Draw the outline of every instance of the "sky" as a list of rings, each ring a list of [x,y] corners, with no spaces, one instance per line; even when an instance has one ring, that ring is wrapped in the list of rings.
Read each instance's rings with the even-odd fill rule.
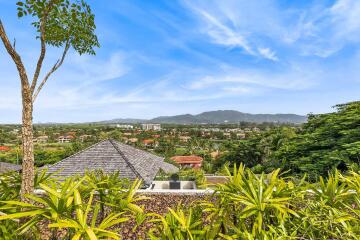
[[[36,100],[34,108],[34,122],[83,122],[123,118],[142,118],[147,119],[159,116],[189,113],[194,114],[214,110],[237,110],[250,113],[289,113],[302,114],[331,112],[336,104],[359,100],[360,84],[360,0],[305,0],[301,1],[283,0],[259,0],[255,1],[241,0],[121,0],[88,0],[94,14],[97,27],[96,31],[101,47],[96,50],[96,56],[79,55],[71,49],[63,65],[49,80]],[[10,39],[16,39],[16,48],[25,64],[28,73],[31,77],[39,54],[40,44],[30,23],[31,19],[17,19],[15,0],[0,0],[0,17]],[[20,81],[14,64],[0,41],[0,123],[21,123],[21,108]],[[49,47],[42,75],[47,72],[60,56],[61,50]]]

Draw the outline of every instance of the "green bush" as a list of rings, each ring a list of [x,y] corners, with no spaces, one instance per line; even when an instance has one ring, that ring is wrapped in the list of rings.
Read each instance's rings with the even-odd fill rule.
[[[120,180],[118,173],[107,175],[100,171],[88,173],[82,178],[70,178],[60,182],[44,172],[37,175],[36,184],[44,193],[40,195],[27,195],[31,203],[20,202],[18,198],[19,174],[13,173],[1,176],[1,184],[0,219],[0,239],[39,239],[41,231],[49,229],[52,239],[121,239],[122,224],[129,221],[135,224],[134,231],[142,224],[151,226],[147,236],[151,239],[193,240],[222,239],[251,239],[255,240],[284,239],[321,239],[325,240],[360,239],[360,174],[354,171],[344,174],[337,171],[330,173],[328,178],[321,178],[315,183],[306,182],[306,175],[301,180],[282,176],[279,169],[267,174],[256,174],[243,166],[234,166],[232,171],[225,168],[229,180],[223,184],[218,184],[211,200],[194,202],[190,207],[182,207],[181,202],[176,209],[169,208],[166,214],[147,212],[138,204],[147,198],[136,193],[141,185],[140,181]],[[202,175],[201,171],[187,170],[182,176]]]

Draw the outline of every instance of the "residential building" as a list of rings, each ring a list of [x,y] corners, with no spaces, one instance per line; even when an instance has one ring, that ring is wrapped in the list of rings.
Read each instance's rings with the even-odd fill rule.
[[[178,168],[171,164],[164,162],[164,158],[155,155],[150,153],[116,141],[111,139],[100,142],[59,162],[48,167],[48,173],[55,173],[57,177],[62,178],[78,175],[82,175],[87,171],[101,170],[107,173],[119,172],[120,176],[131,180],[141,179],[147,187],[150,185],[160,170],[161,170],[167,173],[173,173],[178,171]]]
[[[117,128],[126,129],[132,129],[135,127],[133,125],[125,124],[117,124],[116,126]]]
[[[179,164],[182,167],[190,167],[196,169],[197,169],[201,168],[203,160],[203,158],[199,156],[192,155],[188,156],[176,156],[169,158]]]
[[[74,140],[75,138],[74,136],[70,135],[66,135],[58,137],[58,142],[61,143],[68,143]]]
[[[231,138],[231,133],[227,132],[226,132],[222,134],[224,135],[223,136],[226,138]]]
[[[36,138],[36,142],[39,143],[47,143],[49,139],[50,138],[46,135],[42,135],[44,136],[40,136]]]
[[[14,164],[5,162],[0,162],[0,174],[1,174],[12,171],[20,171],[22,169],[21,165]]]
[[[0,152],[5,152],[10,151],[10,147],[4,146],[0,146]]]
[[[246,138],[246,134],[244,133],[238,133],[237,132],[236,137],[240,139],[245,139]]]
[[[160,131],[161,129],[161,125],[159,124],[148,123],[144,124],[141,124],[142,129],[146,131],[151,130],[156,131]]]
[[[142,141],[145,147],[154,146],[156,146],[157,145],[155,141],[152,139],[145,139]]]
[[[255,127],[251,130],[255,132],[260,132],[261,131],[258,127]]]
[[[138,142],[138,138],[131,138],[127,140],[131,143],[135,143]]]
[[[189,136],[179,136],[179,140],[182,142],[187,142],[191,140],[191,137]]]

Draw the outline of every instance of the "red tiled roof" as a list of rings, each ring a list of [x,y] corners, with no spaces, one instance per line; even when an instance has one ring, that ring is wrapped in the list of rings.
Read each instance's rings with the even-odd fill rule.
[[[201,164],[203,160],[203,158],[198,156],[192,155],[190,156],[177,156],[171,157],[171,161],[172,160],[180,164]]]
[[[4,146],[0,146],[0,151],[10,151],[10,147]]]
[[[154,143],[154,140],[150,139],[147,139],[143,140],[143,143],[146,144],[150,144]]]

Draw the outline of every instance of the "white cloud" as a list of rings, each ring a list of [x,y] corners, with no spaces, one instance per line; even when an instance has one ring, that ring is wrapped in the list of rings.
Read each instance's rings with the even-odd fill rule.
[[[68,108],[79,108],[97,103],[99,95],[106,95],[107,92],[111,92],[111,89],[104,90],[101,86],[103,82],[121,78],[131,69],[125,62],[127,59],[125,54],[121,52],[115,52],[108,57],[102,58],[91,56],[80,56],[72,52],[67,57],[62,67],[52,75],[40,93],[35,104],[35,109]],[[15,68],[9,66],[13,63],[8,60],[7,64],[0,66],[1,76],[0,83],[7,87],[2,88],[2,93],[0,96],[0,109],[21,109],[21,105],[20,86],[17,72]],[[57,54],[53,52],[49,51],[47,62],[44,66],[42,76],[50,67],[52,62],[55,62]],[[30,62],[26,58],[25,63]]]
[[[360,38],[357,33],[360,33],[360,1],[356,0],[338,0],[330,9],[331,22],[333,23],[337,31],[337,38],[343,37],[349,39],[354,39],[359,40]]]
[[[312,8],[304,10],[300,17],[296,26],[292,29],[288,29],[288,34],[284,36],[284,41],[294,45],[292,46],[299,49],[301,54],[307,56],[316,56],[324,58],[331,56],[338,52],[350,43],[360,43],[360,17],[360,1],[356,0],[337,0],[333,5],[326,7],[316,5]]]
[[[211,75],[207,75],[189,83],[188,88],[194,90],[202,90],[212,88],[225,87],[229,88],[232,84],[242,84],[242,87],[248,87],[255,90],[258,89],[270,89],[301,90],[312,87],[317,84],[317,79],[322,79],[323,73],[319,70],[307,71],[306,65],[303,66],[294,64],[293,66],[288,66],[288,69],[283,72],[274,72],[266,70],[246,69],[227,67],[222,71]],[[246,93],[250,91],[241,91],[239,92]]]
[[[227,46],[234,47],[239,47],[243,48],[246,52],[252,55],[254,55],[255,54],[247,42],[243,35],[230,28],[223,24],[217,19],[204,10],[197,9],[198,12],[207,20],[208,24],[208,29],[207,33],[212,39],[215,43]]]
[[[269,48],[265,48],[259,47],[258,50],[259,52],[263,57],[273,61],[277,61],[279,60],[276,55],[276,53]]]
[[[209,36],[212,42],[221,45],[232,48],[242,48],[247,54],[267,59],[273,61],[277,61],[278,59],[275,54],[275,52],[268,47],[258,47],[254,35],[258,29],[252,29],[246,27],[254,27],[264,29],[258,25],[254,26],[256,24],[250,24],[244,21],[248,16],[239,16],[241,13],[241,4],[253,8],[249,11],[253,11],[256,7],[264,5],[265,8],[269,4],[261,4],[252,6],[244,1],[223,1],[219,2],[215,1],[210,1],[207,5],[203,5],[196,1],[185,1],[185,6],[187,7],[198,16],[201,24],[200,27],[201,28],[200,32],[204,33]],[[259,19],[252,19],[259,23]],[[255,13],[258,14],[258,8]],[[261,22],[265,19],[261,18]]]
[[[279,61],[279,56],[275,53],[277,52],[273,45],[282,48],[287,48],[294,51],[298,54],[305,56],[316,56],[325,58],[332,55],[340,50],[348,43],[356,43],[360,42],[360,0],[338,0],[331,5],[327,5],[323,2],[315,2],[302,8],[281,8],[276,2],[268,0],[250,1],[236,0],[210,1],[204,2],[195,0],[189,1],[184,0],[184,5],[194,13],[198,18],[200,23],[199,27],[199,31],[207,34],[212,42],[232,48],[237,47],[242,48],[248,54],[274,61]]]

